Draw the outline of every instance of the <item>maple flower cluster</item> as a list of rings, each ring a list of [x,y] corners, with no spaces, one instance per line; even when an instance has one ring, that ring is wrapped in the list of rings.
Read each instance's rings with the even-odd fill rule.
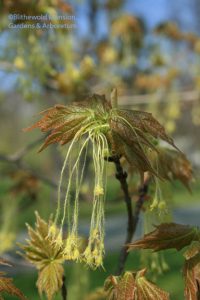
[[[161,139],[176,148],[173,141],[166,133],[164,129],[157,120],[156,121],[150,113],[140,111],[123,109],[118,108],[116,94],[108,102],[104,96],[94,95],[82,102],[76,102],[66,106],[62,105],[57,105],[41,113],[43,115],[41,119],[27,130],[35,128],[40,128],[44,132],[50,132],[43,145],[40,150],[42,150],[51,144],[58,143],[62,145],[69,143],[69,146],[65,158],[61,172],[58,190],[58,203],[53,226],[60,228],[60,234],[56,236],[58,245],[63,232],[63,226],[67,223],[67,238],[65,248],[65,256],[69,259],[83,261],[92,268],[96,268],[103,265],[104,247],[104,208],[106,193],[106,166],[108,157],[124,157],[128,163],[132,165],[141,173],[148,171],[154,176],[160,177],[157,170],[148,158],[149,152],[159,153],[154,142]],[[90,150],[92,154],[93,167],[94,173],[92,187],[93,192],[91,222],[90,227],[90,233],[87,246],[81,254],[80,249],[80,240],[78,230],[80,190],[82,185],[85,172],[86,160]],[[64,197],[62,200],[62,191],[65,184],[65,190]],[[67,178],[64,177],[67,169]]]

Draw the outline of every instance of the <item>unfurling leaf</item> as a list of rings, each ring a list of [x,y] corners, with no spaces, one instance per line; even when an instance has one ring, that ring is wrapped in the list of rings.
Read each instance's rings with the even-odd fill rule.
[[[104,286],[106,292],[107,290],[108,295],[107,299],[112,300],[134,300],[135,284],[135,279],[133,273],[129,272],[126,272],[123,276],[117,277],[119,276],[111,276],[106,279]]]
[[[155,251],[157,251],[167,249],[175,248],[178,250],[180,250],[186,246],[190,245],[193,241],[197,241],[200,240],[200,232],[198,228],[196,227],[191,227],[187,225],[183,225],[174,223],[164,223],[158,226],[154,226],[157,228],[155,230],[149,233],[144,235],[143,239],[136,241],[128,245],[129,250],[138,249],[151,249]]]
[[[40,217],[38,213],[36,213],[36,224],[34,229],[27,224],[28,232],[30,240],[27,240],[27,245],[20,245],[25,252],[24,257],[29,261],[36,266],[39,270],[51,263],[53,261],[61,263],[64,261],[63,256],[63,252],[64,246],[63,248],[62,238],[59,233],[58,229],[53,226],[51,222],[47,223]]]
[[[51,144],[58,143],[62,145],[72,141],[74,138],[79,139],[84,135],[91,133],[90,131],[102,133],[106,138],[109,148],[109,152],[114,156],[124,156],[128,162],[142,172],[149,171],[155,175],[159,175],[152,165],[148,157],[148,150],[157,151],[154,141],[159,139],[163,140],[172,146],[176,148],[173,141],[166,133],[164,128],[150,113],[146,112],[133,110],[120,109],[112,102],[116,102],[116,90],[115,93],[111,98],[111,103],[106,100],[104,96],[96,95],[96,94],[81,102],[75,102],[67,106],[61,105],[57,105],[41,113],[44,116],[32,126],[26,129],[26,131],[36,128],[40,128],[44,132],[50,132],[43,145],[40,149],[40,152],[42,150]]]
[[[196,241],[192,242],[190,246],[187,249],[184,254],[185,259],[188,260],[190,259],[199,253],[200,253],[200,243],[199,241]]]
[[[47,296],[48,300],[51,300],[54,294],[61,288],[63,279],[62,280],[64,270],[62,264],[64,261],[64,256],[63,252],[64,248],[61,234],[55,226],[51,222],[47,223],[36,212],[36,228],[34,229],[28,225],[28,232],[30,240],[28,240],[26,245],[21,245],[21,247],[25,252],[24,257],[34,265],[39,270],[39,274],[37,284],[40,293],[45,292]]]
[[[126,272],[121,276],[110,276],[105,282],[104,287],[108,294],[107,299],[108,300],[169,300],[169,294],[158,287],[154,284],[149,281],[145,278],[146,268],[136,273],[132,272]]]
[[[25,296],[23,294],[13,283],[13,279],[11,278],[6,278],[4,272],[0,272],[0,300],[4,300],[4,294],[8,294],[16,297],[22,300],[27,300]],[[0,258],[0,264],[2,265],[11,266],[10,263],[5,260]]]
[[[194,244],[190,249],[186,251],[185,257],[186,257],[183,273],[185,280],[185,289],[184,293],[187,300],[199,300],[200,298],[200,244]]]
[[[133,126],[131,127],[138,130],[142,133],[150,134],[153,137],[157,139],[161,139],[176,148],[174,144],[173,139],[168,136],[165,131],[164,127],[153,117],[151,113],[146,112],[142,111],[130,110],[122,109],[118,111],[119,116],[127,122]]]
[[[59,143],[63,145],[71,141],[77,133],[81,132],[80,133],[79,138],[82,134],[81,130],[85,127],[87,128],[91,125],[94,126],[94,121],[101,121],[105,118],[107,113],[111,107],[107,101],[105,100],[104,96],[99,96],[95,95],[88,100],[81,102],[76,102],[67,106],[61,105],[57,105],[41,113],[43,116],[41,120],[36,123],[32,126],[25,130],[31,130],[35,128],[40,128],[44,132],[51,131],[51,134],[46,138],[45,142],[41,148],[40,151],[47,147],[49,145],[55,143]]]
[[[142,269],[144,270],[139,271],[136,276],[136,282],[137,290],[136,288],[137,295],[136,299],[139,300],[169,300],[169,293],[168,293],[161,289],[157,286],[145,278],[146,269]]]
[[[170,181],[173,180],[179,180],[184,186],[190,190],[190,185],[189,185],[192,180],[193,174],[191,163],[190,163],[185,155],[179,151],[172,149],[161,147],[160,148],[159,146],[157,156],[153,155],[152,159],[154,167],[157,171],[160,176]]]
[[[44,292],[46,293],[47,297],[48,300],[51,300],[56,292],[57,292],[61,289],[63,282],[63,277],[64,271],[63,266],[55,261],[53,261],[50,263],[39,272],[38,281],[37,279],[37,284],[40,295]]]
[[[13,279],[11,278],[7,278],[3,276],[6,275],[2,272],[0,272],[0,300],[2,300],[4,299],[3,294],[6,293],[10,295],[14,296],[22,300],[26,300],[26,299],[22,292],[13,284]]]

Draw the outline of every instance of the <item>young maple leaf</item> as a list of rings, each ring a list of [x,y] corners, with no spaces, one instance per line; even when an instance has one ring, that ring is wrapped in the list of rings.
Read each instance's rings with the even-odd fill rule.
[[[135,279],[132,272],[124,272],[126,273],[122,276],[109,276],[106,280],[104,286],[105,291],[109,294],[108,295],[107,299],[110,300],[134,300],[135,286]]]
[[[162,147],[158,147],[158,153],[155,155],[153,155],[152,159],[154,167],[157,171],[160,176],[161,177],[166,179],[170,181],[175,180],[179,180],[184,186],[190,190],[190,186],[189,185],[192,179],[193,175],[192,167],[191,164],[185,155],[179,151],[172,149]]]
[[[200,241],[194,241],[191,243],[192,244],[188,246],[187,249],[184,254],[183,254],[186,260],[189,260],[190,259],[199,253],[200,253]]]
[[[185,262],[184,266],[183,273],[185,280],[185,289],[184,293],[187,300],[196,300],[200,299],[200,243],[196,242],[191,245],[187,250],[184,255],[186,259]]]
[[[0,272],[0,300],[4,300],[4,296],[3,296],[5,293],[16,297],[22,300],[27,300],[25,296],[23,294],[13,283],[13,279],[11,278],[6,278],[4,272]],[[0,258],[0,265],[2,265],[11,266],[10,263],[5,260]]]
[[[43,116],[41,120],[37,122],[32,126],[24,130],[31,130],[35,128],[40,128],[44,132],[52,131],[46,139],[43,145],[40,150],[41,151],[49,145],[55,143],[59,143],[63,145],[71,141],[80,130],[79,138],[82,134],[81,128],[85,128],[85,130],[91,126],[104,124],[107,115],[110,108],[111,108],[109,104],[103,96],[94,95],[94,96],[85,101],[81,102],[77,102],[70,104],[66,106],[62,105],[57,105],[42,112],[41,113]]]
[[[194,241],[199,241],[200,239],[200,232],[198,228],[196,227],[192,227],[187,225],[183,225],[174,223],[164,223],[159,225],[157,225],[155,230],[147,234],[145,234],[143,239],[134,242],[128,245],[129,250],[138,249],[151,249],[155,251],[157,251],[167,249],[175,248],[178,250],[180,250],[186,246],[191,244]]]
[[[139,271],[136,276],[136,292],[137,296],[136,299],[139,300],[169,300],[169,293],[168,293],[160,288],[156,285],[149,281],[145,278],[146,269],[142,269],[144,270]]]
[[[108,294],[107,299],[110,300],[156,300],[154,299],[161,300],[169,300],[169,294],[161,289],[157,286],[149,281],[145,278],[146,268],[138,272],[126,272],[121,276],[110,276],[105,282],[104,288]]]
[[[36,228],[34,229],[28,225],[28,232],[30,240],[27,241],[27,245],[20,245],[25,252],[24,257],[35,266],[39,270],[39,274],[37,282],[37,286],[40,294],[44,292],[49,300],[51,300],[54,294],[60,290],[62,286],[64,270],[62,264],[64,262],[64,258],[63,253],[64,247],[62,242],[62,238],[56,228],[51,228],[51,222],[47,223],[36,212]]]
[[[28,131],[36,128],[40,128],[42,132],[50,132],[43,145],[39,151],[41,151],[51,144],[58,143],[63,145],[71,141],[76,137],[78,139],[92,131],[103,133],[106,138],[112,155],[124,156],[130,164],[132,164],[142,172],[149,171],[156,174],[148,158],[147,150],[151,149],[156,152],[156,148],[152,142],[154,140],[161,139],[176,148],[172,139],[167,135],[163,126],[155,119],[153,117],[151,113],[141,111],[121,109],[116,107],[116,103],[112,107],[112,101],[108,102],[104,96],[98,95],[96,94],[81,102],[75,102],[66,106],[62,105],[57,105],[41,113],[43,118],[30,127],[24,130]]]
[[[48,300],[51,300],[56,292],[58,292],[61,288],[63,284],[63,277],[64,271],[63,267],[60,262],[54,261],[51,262],[39,272],[37,283],[39,293],[41,296],[43,292],[45,292]]]

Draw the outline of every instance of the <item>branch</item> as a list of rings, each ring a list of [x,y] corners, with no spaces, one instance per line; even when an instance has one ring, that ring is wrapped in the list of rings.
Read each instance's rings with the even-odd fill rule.
[[[43,141],[43,137],[34,141],[25,147],[15,153],[11,155],[0,154],[0,161],[16,165],[20,169],[30,173],[32,175],[36,177],[43,182],[53,188],[56,189],[58,188],[58,185],[54,182],[48,178],[38,173],[25,165],[23,161],[24,156],[35,147]]]
[[[63,284],[61,290],[62,298],[63,300],[67,300],[67,291],[66,282],[66,278],[64,274],[63,276]]]
[[[131,197],[129,193],[127,180],[127,176],[128,176],[126,172],[124,172],[120,162],[120,157],[111,157],[107,160],[115,163],[116,171],[116,177],[119,181],[124,194],[124,200],[126,204],[128,219],[126,238],[123,246],[120,252],[118,266],[116,273],[116,275],[119,275],[123,272],[127,258],[129,254],[129,252],[127,252],[127,245],[131,242],[134,235],[136,231],[139,218],[140,212],[142,208],[148,189],[149,178],[147,177],[144,181],[143,185],[140,187],[139,192],[138,200],[137,200],[135,208],[134,213],[133,212]]]
[[[42,137],[38,139],[37,139],[29,144],[23,148],[17,151],[13,154],[9,155],[0,154],[0,160],[3,160],[12,163],[16,163],[16,164],[20,162],[26,154],[34,148],[43,141],[44,138]]]
[[[13,155],[12,154],[12,158],[19,161],[20,160],[30,151],[37,146],[43,142],[44,138],[45,137],[40,137],[42,138],[37,139],[29,144],[25,147],[20,150]]]
[[[59,188],[58,187],[58,185],[50,179],[40,174],[39,174],[34,170],[24,165],[24,163],[20,160],[16,159],[16,160],[11,157],[12,156],[8,156],[1,154],[0,155],[0,161],[1,161],[12,164],[16,165],[18,168],[29,173],[37,178],[46,184],[55,189]]]

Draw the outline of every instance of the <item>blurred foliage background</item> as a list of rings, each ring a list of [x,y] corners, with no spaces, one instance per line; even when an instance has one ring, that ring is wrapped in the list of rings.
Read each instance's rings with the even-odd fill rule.
[[[16,252],[16,243],[25,239],[25,221],[33,225],[35,209],[46,219],[54,210],[56,203],[56,190],[65,150],[54,145],[38,155],[37,150],[42,140],[39,132],[23,133],[22,129],[35,121],[38,112],[58,103],[64,104],[85,99],[91,93],[107,94],[108,99],[113,86],[118,88],[120,106],[149,111],[164,125],[168,133],[173,136],[180,149],[187,154],[193,165],[195,177],[192,188],[193,193],[189,194],[177,183],[165,187],[169,209],[177,222],[200,225],[199,220],[200,207],[199,203],[200,191],[199,169],[200,145],[199,133],[200,119],[200,45],[199,0],[170,1],[160,0],[75,0],[71,1],[57,0],[18,1],[0,0],[0,123],[1,129],[0,156],[0,253],[16,265],[9,273],[14,277],[16,283],[30,299],[39,299],[35,285],[36,273]],[[100,291],[88,296],[89,292],[101,287],[106,277],[115,271],[118,252],[124,240],[126,225],[125,209],[118,183],[114,176],[114,168],[110,166],[109,171],[107,204],[106,205],[107,223],[106,246],[108,250],[105,265],[106,270],[90,271],[77,264],[66,265],[67,281],[71,300],[100,299]],[[66,29],[9,29],[9,14],[18,14],[35,15],[48,14],[52,16],[59,15],[74,15],[76,28]],[[159,284],[165,289],[172,292],[172,299],[182,299],[181,260],[175,251],[169,251],[166,256],[170,269],[163,274],[155,265],[161,258],[155,256],[150,263]],[[83,184],[81,209],[82,223],[82,234],[87,236],[88,228],[90,181],[89,175]],[[137,268],[147,262],[144,255],[141,261],[136,250],[128,259],[127,269]],[[137,189],[137,180],[131,180],[130,189],[134,196]],[[141,235],[143,226],[142,217],[137,236]],[[15,25],[23,21],[12,21]],[[90,162],[88,157],[88,169]]]

